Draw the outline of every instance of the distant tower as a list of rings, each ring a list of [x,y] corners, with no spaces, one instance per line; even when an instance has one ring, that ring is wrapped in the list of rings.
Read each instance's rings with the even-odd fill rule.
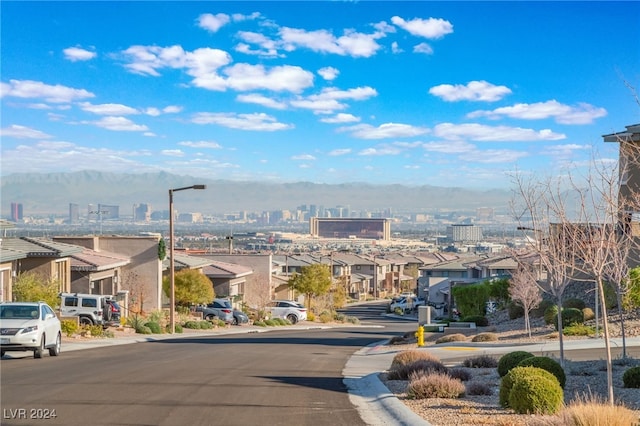
[[[71,224],[78,223],[80,215],[79,214],[79,205],[74,203],[70,203],[69,206],[69,223]]]
[[[21,221],[23,218],[23,207],[22,203],[11,202],[11,221],[16,222]]]

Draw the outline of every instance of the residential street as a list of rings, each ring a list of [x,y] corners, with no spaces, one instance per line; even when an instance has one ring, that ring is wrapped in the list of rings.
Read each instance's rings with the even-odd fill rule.
[[[351,307],[364,321],[360,327],[342,327],[330,329],[291,329],[266,333],[240,334],[163,340],[149,343],[106,347],[62,353],[60,357],[48,357],[38,360],[28,357],[2,360],[2,390],[3,424],[50,424],[73,425],[103,424],[142,425],[245,425],[257,423],[270,425],[291,424],[308,425],[365,424],[351,402],[343,381],[342,370],[352,354],[364,346],[410,329],[414,324],[380,318],[381,307]],[[28,417],[31,409],[55,410],[56,417],[44,421]],[[19,409],[26,409],[27,419],[10,418]],[[386,328],[365,327],[386,324]]]

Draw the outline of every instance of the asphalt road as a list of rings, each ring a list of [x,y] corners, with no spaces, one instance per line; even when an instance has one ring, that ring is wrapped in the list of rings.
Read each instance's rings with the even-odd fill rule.
[[[59,357],[45,357],[39,360],[28,357],[2,360],[1,382],[2,424],[93,425],[302,425],[364,425],[363,421],[350,401],[341,372],[350,356],[362,347],[412,329],[413,324],[381,318],[383,305],[351,307],[348,313],[361,318],[365,327],[275,331],[264,333],[166,340],[141,344],[108,347],[64,353]]]

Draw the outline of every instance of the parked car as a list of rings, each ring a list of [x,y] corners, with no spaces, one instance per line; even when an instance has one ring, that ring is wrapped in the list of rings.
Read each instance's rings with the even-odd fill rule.
[[[304,306],[294,301],[286,300],[276,300],[268,303],[266,309],[273,318],[279,318],[288,319],[293,324],[303,321],[307,319],[307,311]]]
[[[214,299],[212,303],[208,304],[205,306],[196,306],[195,312],[202,312],[204,319],[212,321],[218,319],[230,324],[234,322],[233,308],[229,300],[225,299]]]
[[[52,308],[44,302],[1,302],[0,307],[0,356],[4,356],[6,351],[33,351],[34,358],[42,358],[45,349],[48,349],[50,356],[58,356],[61,349],[61,323]]]
[[[249,317],[243,312],[239,310],[235,309],[234,309],[232,313],[233,315],[233,324],[236,325],[247,324],[249,321]]]
[[[396,298],[392,299],[389,305],[389,311],[394,312],[398,308],[405,312],[417,309],[418,306],[424,306],[426,303],[425,299],[414,296],[403,296]]]
[[[117,304],[110,295],[74,293],[60,293],[60,310],[61,316],[78,316],[81,325],[103,325],[104,327],[120,325],[120,307],[110,304],[110,302]],[[114,309],[119,310],[114,313]]]

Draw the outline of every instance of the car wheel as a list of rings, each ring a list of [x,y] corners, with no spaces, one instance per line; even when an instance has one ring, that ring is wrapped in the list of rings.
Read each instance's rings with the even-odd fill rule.
[[[291,314],[287,316],[287,318],[292,324],[296,324],[298,321],[297,315]]]
[[[42,358],[44,352],[45,346],[45,335],[43,334],[41,338],[40,344],[34,351],[34,358]]]
[[[0,353],[0,357],[4,357],[5,353],[5,351],[1,351]]]
[[[238,325],[239,323],[238,319],[236,318],[238,317],[233,317],[232,324],[234,325]]]
[[[80,317],[79,322],[81,326],[85,325],[88,326],[92,326],[93,324],[93,322],[91,318],[82,316],[84,317]]]
[[[61,346],[61,336],[59,332],[56,338],[55,346],[51,348],[49,348],[49,355],[52,356],[57,356],[60,354]]]
[[[216,316],[211,314],[207,315],[206,315],[205,319],[209,321],[213,321],[216,320]]]

